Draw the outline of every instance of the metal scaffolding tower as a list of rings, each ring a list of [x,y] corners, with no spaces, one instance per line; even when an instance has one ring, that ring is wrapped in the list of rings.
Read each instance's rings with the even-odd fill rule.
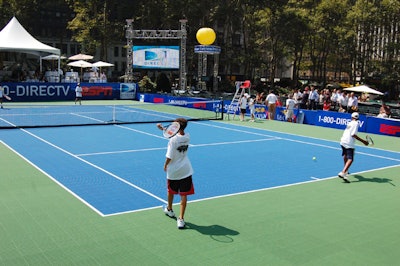
[[[186,90],[186,86],[187,82],[186,76],[187,72],[186,67],[186,46],[187,32],[186,28],[187,20],[183,19],[179,20],[180,24],[180,30],[133,30],[133,19],[127,19],[126,29],[127,47],[127,65],[125,75],[125,82],[133,82],[133,54],[132,49],[133,43],[133,39],[173,39],[180,40],[180,75],[179,80],[181,90]]]

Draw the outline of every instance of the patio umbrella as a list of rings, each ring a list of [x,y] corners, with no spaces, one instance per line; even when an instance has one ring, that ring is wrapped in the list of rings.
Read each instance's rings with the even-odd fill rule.
[[[40,58],[40,71],[42,71],[42,60],[53,61],[52,63],[53,69],[54,67],[54,61],[65,59],[67,58],[65,56],[61,56],[53,54],[47,56],[41,57]],[[60,68],[60,65],[59,66]]]
[[[359,85],[361,86],[350,87],[343,90],[349,91],[365,93],[381,95],[385,94],[381,92],[371,88],[365,85]]]
[[[92,66],[101,67],[99,68],[104,67],[110,67],[115,65],[107,62],[99,61],[94,63],[93,62]]]
[[[100,74],[101,72],[101,68],[103,67],[110,67],[115,65],[107,62],[99,61],[94,63],[93,62],[92,66],[97,67],[99,67],[100,69]]]
[[[68,58],[70,60],[89,60],[93,59],[93,56],[85,54],[78,54],[74,55]]]
[[[77,60],[79,61],[75,61],[68,63],[68,66],[76,67],[80,67],[81,69],[81,81],[82,79],[82,74],[83,68],[93,67],[91,66],[93,65],[89,62],[82,60]]]

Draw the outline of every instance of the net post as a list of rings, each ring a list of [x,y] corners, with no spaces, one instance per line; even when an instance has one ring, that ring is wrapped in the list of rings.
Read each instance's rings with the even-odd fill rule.
[[[224,120],[224,104],[223,97],[220,97],[221,105],[220,111],[221,113],[221,120]]]

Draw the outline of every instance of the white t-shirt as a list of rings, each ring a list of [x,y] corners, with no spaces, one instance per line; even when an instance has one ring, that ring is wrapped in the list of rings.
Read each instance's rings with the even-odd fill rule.
[[[187,132],[185,135],[178,134],[173,137],[169,141],[168,146],[166,154],[166,157],[172,159],[168,165],[167,170],[167,178],[173,180],[179,180],[191,176],[193,173],[193,169],[190,161],[187,155],[188,150],[190,141],[190,136]]]
[[[78,86],[75,88],[76,96],[77,97],[82,97],[82,87]]]
[[[349,97],[348,100],[348,104],[346,105],[350,106],[353,106],[354,98],[353,97]]]
[[[247,105],[247,97],[243,96],[240,100],[240,109],[246,109]]]
[[[348,102],[348,106],[351,106],[349,107],[353,106],[358,107],[358,99],[355,95],[354,97],[349,97]]]
[[[357,134],[358,132],[358,127],[359,125],[358,120],[353,120],[347,124],[340,141],[340,145],[346,148],[355,148],[355,140],[353,136]]]
[[[275,104],[277,101],[278,100],[275,94],[271,93],[269,95],[268,93],[266,100],[268,103],[269,104]]]
[[[286,106],[287,110],[293,110],[296,102],[294,102],[296,101],[290,98],[289,97],[286,101]]]
[[[254,113],[255,109],[255,100],[253,98],[249,98],[248,103],[250,111]]]
[[[309,98],[309,100],[312,100],[317,101],[319,99],[319,95],[317,91],[318,90],[315,90],[311,92]]]
[[[343,108],[348,106],[348,96],[342,95],[341,99],[340,100],[342,101],[340,102]]]
[[[302,95],[303,94],[299,91],[300,92],[294,93],[293,99],[294,99],[296,104],[301,101]]]
[[[332,93],[331,100],[332,102],[336,103],[338,100],[338,96],[339,96],[337,92],[336,93]]]

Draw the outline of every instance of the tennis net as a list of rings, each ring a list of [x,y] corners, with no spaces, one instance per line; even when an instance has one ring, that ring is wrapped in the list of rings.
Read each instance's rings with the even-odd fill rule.
[[[191,101],[182,100],[169,103],[146,103],[133,101],[132,104],[96,104],[88,105],[54,104],[49,105],[33,104],[8,104],[6,108],[0,110],[0,129],[23,128],[48,127],[75,126],[100,125],[130,124],[135,123],[160,123],[171,122],[178,117],[183,117],[190,121],[197,120],[219,120],[223,119],[223,100]]]

